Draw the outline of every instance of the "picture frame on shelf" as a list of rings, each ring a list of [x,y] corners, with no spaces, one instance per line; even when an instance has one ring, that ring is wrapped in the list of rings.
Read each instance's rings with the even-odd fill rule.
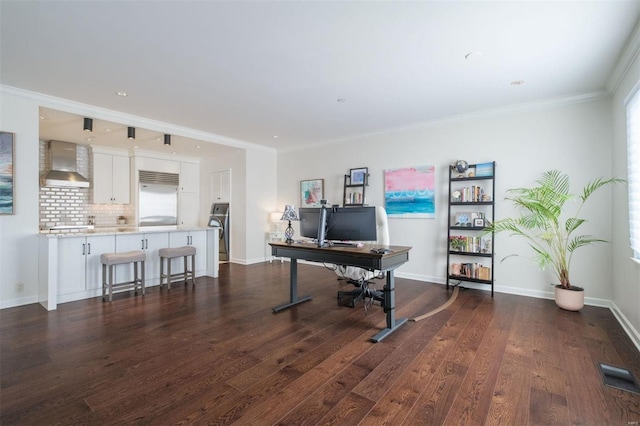
[[[301,199],[300,206],[303,207],[321,207],[321,200],[324,199],[324,179],[312,179],[310,180],[304,180],[300,181],[300,195]]]
[[[473,222],[473,226],[476,227],[483,227],[485,226],[485,222],[484,218],[475,218]]]
[[[367,185],[368,173],[368,167],[362,167],[360,168],[350,169],[350,181],[351,185]]]
[[[456,226],[471,227],[473,223],[472,222],[472,218],[471,220],[472,213],[468,212],[456,212],[454,218],[454,226]]]

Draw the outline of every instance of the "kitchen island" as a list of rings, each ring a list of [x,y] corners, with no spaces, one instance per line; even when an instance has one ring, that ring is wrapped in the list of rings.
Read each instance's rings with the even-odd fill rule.
[[[160,265],[158,252],[160,248],[192,245],[197,248],[195,275],[217,277],[219,268],[219,237],[218,228],[191,226],[120,226],[116,227],[97,227],[89,229],[44,230],[39,233],[39,283],[38,302],[48,310],[55,310],[60,303],[100,296],[102,283],[100,255],[104,253],[117,253],[143,249],[147,254],[145,273],[145,286],[155,286],[159,284]],[[116,269],[116,281],[128,280],[132,273],[124,264],[120,270]],[[182,266],[177,264],[180,259],[173,259],[177,263],[173,270],[181,270]]]

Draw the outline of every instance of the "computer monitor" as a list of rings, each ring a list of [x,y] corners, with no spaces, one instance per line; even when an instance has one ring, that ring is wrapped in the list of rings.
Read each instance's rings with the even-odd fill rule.
[[[327,240],[346,241],[375,241],[377,238],[375,207],[326,207],[326,232],[324,238]],[[318,239],[318,232],[320,225],[321,208],[299,208],[300,228],[300,232],[301,236],[308,238]]]
[[[347,240],[354,241],[375,241],[377,238],[377,233],[375,207],[372,206],[368,207],[346,207],[329,209],[330,212],[327,219],[327,224],[326,239],[341,241]]]
[[[298,212],[300,227],[300,236],[308,238],[316,239],[318,230],[320,208],[316,208],[302,207],[304,208],[299,208]]]

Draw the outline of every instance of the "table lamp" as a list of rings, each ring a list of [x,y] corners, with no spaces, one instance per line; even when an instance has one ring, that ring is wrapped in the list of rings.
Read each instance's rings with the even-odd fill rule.
[[[272,223],[273,231],[276,232],[280,232],[280,228],[282,212],[273,212],[271,213],[270,214],[270,222]]]
[[[286,205],[283,213],[281,219],[283,221],[288,221],[288,225],[285,231],[286,242],[289,244],[293,243],[293,239],[294,231],[291,224],[291,221],[298,221],[299,219],[294,205]]]

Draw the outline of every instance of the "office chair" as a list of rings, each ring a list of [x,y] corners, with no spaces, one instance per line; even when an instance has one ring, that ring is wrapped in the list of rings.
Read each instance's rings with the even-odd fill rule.
[[[366,298],[370,299],[369,303],[373,304],[374,301],[378,301],[382,304],[384,300],[384,292],[370,287],[373,279],[385,277],[384,273],[354,266],[336,265],[335,272],[340,278],[348,280],[348,283],[354,285],[357,289],[349,291],[338,291],[337,296],[339,301],[344,297],[351,297],[350,307],[355,307],[356,303],[361,300],[365,302],[365,309],[368,308]],[[371,242],[381,246],[385,246],[389,245],[389,231],[386,210],[380,206],[376,206],[376,242]]]

